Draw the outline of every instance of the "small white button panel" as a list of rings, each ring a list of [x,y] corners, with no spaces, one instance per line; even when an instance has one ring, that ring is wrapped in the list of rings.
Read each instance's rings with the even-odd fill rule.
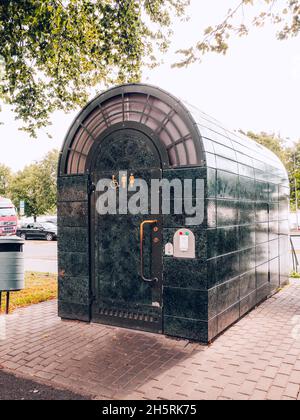
[[[177,258],[193,259],[196,258],[195,245],[195,236],[193,232],[191,230],[183,228],[184,229],[180,229],[175,233],[173,243],[174,241],[174,257]]]
[[[167,243],[165,246],[165,255],[168,256],[173,256],[174,252],[173,244],[171,243]]]

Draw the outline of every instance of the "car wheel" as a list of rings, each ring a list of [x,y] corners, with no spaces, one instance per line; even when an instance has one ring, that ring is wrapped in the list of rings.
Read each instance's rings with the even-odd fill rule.
[[[26,240],[27,238],[26,239],[26,235],[27,234],[23,233],[19,235],[21,236],[19,237],[23,240]]]
[[[49,241],[53,241],[53,235],[49,233],[46,235],[46,240]]]

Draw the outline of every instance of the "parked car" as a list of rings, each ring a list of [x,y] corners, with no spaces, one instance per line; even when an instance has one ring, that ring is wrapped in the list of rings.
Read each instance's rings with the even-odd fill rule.
[[[57,227],[52,223],[30,223],[23,225],[17,229],[17,236],[18,236],[25,240],[33,239],[37,240],[41,239],[49,241],[52,241],[57,239]]]
[[[17,227],[17,217],[15,208],[11,200],[0,196],[0,236],[13,235],[17,234],[16,233]]]

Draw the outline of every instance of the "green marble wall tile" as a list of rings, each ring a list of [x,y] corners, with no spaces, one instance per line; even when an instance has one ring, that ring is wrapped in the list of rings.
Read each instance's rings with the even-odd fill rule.
[[[218,332],[219,334],[239,319],[240,315],[240,303],[237,303],[237,304],[228,309],[224,312],[218,315]]]
[[[254,269],[247,273],[243,274],[240,278],[240,298],[242,299],[252,293],[256,290],[256,270]]]
[[[213,289],[208,290],[208,320],[210,320],[217,317],[218,313],[218,287],[211,288]]]
[[[68,227],[60,226],[58,230],[58,252],[64,252],[67,250],[70,252],[88,252],[89,246],[89,241],[88,232],[86,228],[78,227]]]
[[[58,300],[58,316],[62,318],[63,319],[76,320],[86,322],[90,322],[90,306],[81,304],[66,302]]]
[[[240,274],[246,273],[247,272],[256,267],[256,249],[254,246],[253,248],[240,251],[240,271],[239,269]]]
[[[241,225],[245,225],[254,224],[255,222],[255,204],[254,202],[240,201],[238,204],[238,214],[239,222],[237,222]]]
[[[216,197],[217,185],[216,170],[211,168],[208,168],[207,171],[207,198],[214,198]]]
[[[164,311],[165,315],[168,316],[202,320],[207,320],[208,316],[208,293],[204,291],[193,290],[168,287],[164,287],[163,291]]]
[[[266,263],[256,267],[256,288],[259,289],[264,285],[269,283],[269,263]]]
[[[241,317],[248,313],[248,312],[256,306],[256,289],[255,291],[243,298],[240,302],[240,315]]]
[[[88,202],[58,202],[58,215],[59,213],[58,222],[58,227],[84,227],[88,228]]]
[[[233,174],[228,172],[218,170],[217,173],[217,197],[221,199],[237,199],[239,196],[238,179],[238,175]]]
[[[256,248],[256,265],[260,265],[263,263],[268,261],[269,257],[269,244],[267,243],[263,243],[265,244],[258,245]]]
[[[238,228],[234,226],[234,227],[223,228],[219,228],[215,231],[216,237],[217,256],[218,255],[222,255],[230,253],[238,250],[239,246],[238,235]]]
[[[241,176],[239,178],[239,197],[241,201],[247,200],[254,201],[255,201],[256,197],[256,193],[255,184],[255,180],[247,177]]]
[[[164,334],[168,335],[186,339],[199,341],[203,343],[208,343],[208,322],[196,320],[166,316],[164,318]]]
[[[58,202],[72,201],[70,202],[87,201],[88,199],[88,178],[87,174],[82,176],[70,176],[62,177],[58,178],[57,186],[58,188]]]
[[[273,291],[277,291],[276,290],[280,285],[280,271],[279,258],[274,258],[276,259],[272,259],[269,263],[270,277],[270,284]]]
[[[257,223],[256,226],[256,243],[257,245],[263,243],[268,242],[269,238],[269,226],[268,222],[264,223]]]
[[[175,259],[171,257],[164,257],[164,269],[163,282],[164,286],[178,287],[188,289],[207,290],[207,265],[206,261],[195,260],[191,260]]]
[[[217,227],[228,226],[238,225],[239,213],[239,206],[237,201],[223,200],[217,200]]]
[[[89,258],[88,253],[70,252],[60,252],[58,260],[58,272],[62,272],[66,275],[72,277],[85,277],[85,278],[89,276]]]
[[[238,252],[220,257],[216,259],[216,280],[217,284],[220,284],[225,282],[238,276],[240,271],[239,268],[239,254]]]
[[[241,249],[253,247],[256,245],[256,226],[257,225],[254,224],[250,225],[243,225],[238,227],[238,239],[239,237],[238,245],[239,249]]]
[[[58,298],[60,301],[74,303],[88,306],[90,303],[90,292],[89,277],[79,277],[59,276],[58,281]]]
[[[272,260],[278,257],[279,255],[279,239],[276,239],[269,242],[269,260]]]
[[[269,282],[265,284],[264,284],[261,288],[257,289],[257,294],[256,296],[257,304],[261,303],[264,300],[268,297],[270,296],[271,292],[271,286]]]
[[[234,305],[235,304],[239,302],[240,290],[239,292],[240,282],[239,276],[238,278],[232,280],[223,284],[222,284],[217,287],[217,302],[218,314],[222,313],[223,312]]]

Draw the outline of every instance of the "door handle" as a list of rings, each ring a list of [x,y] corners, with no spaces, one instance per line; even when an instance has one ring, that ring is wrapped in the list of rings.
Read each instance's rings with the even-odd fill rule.
[[[147,221],[143,221],[140,226],[140,254],[141,274],[142,280],[149,283],[156,282],[159,280],[157,278],[149,279],[145,277],[144,272],[144,253],[143,249],[144,233],[144,226],[148,224],[156,224],[159,222],[156,220],[145,220]]]

